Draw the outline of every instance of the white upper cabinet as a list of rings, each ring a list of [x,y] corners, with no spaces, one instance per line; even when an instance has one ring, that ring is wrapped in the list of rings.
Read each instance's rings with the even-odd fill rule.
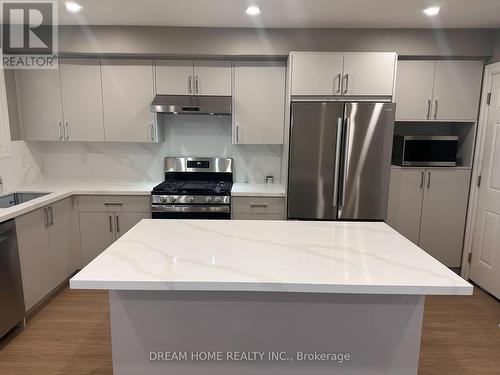
[[[398,69],[395,94],[396,110],[396,120],[416,120],[429,119],[431,115],[431,108],[435,67],[435,61],[417,61],[403,60],[398,62]]]
[[[483,67],[483,61],[465,61],[437,61],[434,82],[434,97],[435,101],[434,112],[434,118],[437,120],[464,121],[476,121],[478,114]]]
[[[24,140],[35,140],[50,141],[63,139],[63,115],[59,73],[58,69],[33,69],[31,70],[20,70],[15,72],[18,95],[18,99],[19,111]]]
[[[351,96],[392,96],[394,88],[394,78],[396,59],[396,53],[380,53],[348,53],[344,54],[343,94]]]
[[[396,120],[403,121],[473,121],[477,119],[482,79],[483,62],[476,60],[469,61],[465,60],[424,60],[414,61],[404,60],[398,62],[398,69],[395,99],[397,105]]]
[[[105,133],[105,141],[135,142],[153,142],[158,141],[158,131],[153,114],[150,110],[150,105],[154,97],[154,85],[153,78],[154,74],[152,61],[144,60],[118,60],[110,62],[102,62],[101,68]]]
[[[231,61],[216,61],[194,60],[194,94],[199,95],[230,96],[231,94]]]
[[[335,53],[313,52],[292,52],[291,57],[291,91],[292,95],[309,96],[313,95],[320,96],[392,96],[393,92],[396,57],[396,53]]]
[[[187,60],[158,60],[156,63],[156,73],[157,93],[168,95],[204,95],[227,96],[231,95],[231,61]]]
[[[285,81],[286,67],[284,62],[263,62],[247,61],[234,63],[233,92],[233,143],[242,144],[283,144],[285,99]]]
[[[104,135],[101,78],[99,61],[95,59],[65,59],[59,64],[60,72],[64,119],[63,135],[65,140],[76,141],[104,141]]]
[[[291,56],[291,68],[292,70],[291,95],[313,95],[326,96],[335,95],[341,95],[341,85],[343,69],[343,60],[344,58],[342,53],[293,52]]]
[[[156,94],[182,95],[188,95],[193,94],[193,60],[159,60],[155,62],[156,78]]]

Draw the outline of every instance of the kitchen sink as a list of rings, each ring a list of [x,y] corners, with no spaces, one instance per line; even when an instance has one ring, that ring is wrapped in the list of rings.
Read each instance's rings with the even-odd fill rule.
[[[45,192],[16,192],[6,195],[0,196],[0,208],[8,208],[19,204],[25,202],[41,197],[51,193]]]

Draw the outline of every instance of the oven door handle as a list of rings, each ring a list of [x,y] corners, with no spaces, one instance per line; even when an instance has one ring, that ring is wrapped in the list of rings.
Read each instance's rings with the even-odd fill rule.
[[[187,213],[200,212],[227,213],[231,212],[230,211],[230,205],[215,205],[211,206],[203,205],[151,205],[152,212],[183,212]]]

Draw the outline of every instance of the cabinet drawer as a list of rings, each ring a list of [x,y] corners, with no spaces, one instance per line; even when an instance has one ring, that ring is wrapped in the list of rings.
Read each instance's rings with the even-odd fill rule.
[[[145,213],[150,212],[150,196],[117,196],[107,195],[85,196],[87,195],[78,197],[79,205],[79,211],[82,212],[143,212]]]
[[[284,215],[284,197],[232,197],[232,205],[231,207],[233,214],[279,214]]]
[[[241,213],[233,213],[232,215],[232,219],[235,220],[283,220],[285,219],[284,214],[261,214]]]

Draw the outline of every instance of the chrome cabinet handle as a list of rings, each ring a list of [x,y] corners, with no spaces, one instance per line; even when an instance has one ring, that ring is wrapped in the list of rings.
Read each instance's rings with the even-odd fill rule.
[[[344,84],[342,86],[344,87],[344,91],[343,94],[346,94],[348,92],[349,86],[349,74],[345,74],[343,80],[344,82],[345,80],[345,87]]]
[[[44,223],[45,227],[48,227],[49,225],[48,215],[48,211],[47,208],[44,208]]]
[[[240,126],[236,125],[236,143],[239,143],[239,127]]]
[[[192,94],[192,76],[189,76],[188,79],[188,90],[189,94]]]
[[[113,232],[113,226],[112,219],[112,215],[109,215],[109,230],[112,234]]]
[[[434,113],[434,120],[438,119],[437,118],[438,108],[438,99],[435,100]]]
[[[121,202],[105,202],[104,205],[107,206],[121,206],[124,204]]]
[[[340,162],[342,134],[342,129],[343,119],[338,117],[337,122],[337,132],[336,153],[335,160],[334,175],[333,198],[333,207],[337,207],[338,202],[338,198],[339,180],[340,174],[339,170],[340,166]]]
[[[341,73],[338,73],[334,78],[334,83],[336,79],[337,81],[337,86],[336,93],[341,93],[342,87],[342,77]]]
[[[421,175],[420,188],[421,189],[424,187],[425,173],[424,171],[421,171]]]
[[[195,93],[198,94],[199,94],[199,80],[198,76],[195,76]]]
[[[68,122],[65,122],[65,129],[64,127],[65,135],[65,139],[68,140],[69,140],[69,131]]]
[[[256,204],[250,203],[250,207],[268,207],[268,204],[266,203],[260,204]]]
[[[119,232],[120,232],[119,216],[120,215],[116,215],[115,217],[116,225],[116,231]]]
[[[427,186],[426,186],[428,190],[430,188],[431,180],[431,171],[428,171],[428,173]]]
[[[62,130],[61,126],[62,126],[61,122],[58,122],[58,139],[61,140],[62,140],[63,136],[62,138]]]
[[[150,135],[151,141],[154,141],[155,139],[155,133],[154,124],[150,124]]]
[[[49,226],[55,225],[54,224],[53,211],[52,206],[49,206],[48,208],[49,222]]]
[[[432,100],[430,99],[428,99],[427,103],[428,105],[426,118],[428,121],[431,117],[431,114]]]

